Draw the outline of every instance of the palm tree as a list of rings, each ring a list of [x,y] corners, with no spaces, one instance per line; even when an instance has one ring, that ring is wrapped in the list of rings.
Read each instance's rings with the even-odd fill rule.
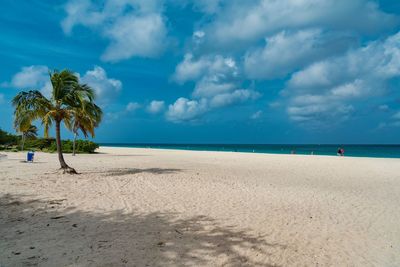
[[[15,109],[15,119],[14,124],[16,128],[31,122],[37,119],[39,119],[44,127],[44,136],[48,137],[49,128],[55,123],[56,141],[57,151],[60,164],[63,171],[68,173],[75,174],[75,170],[67,165],[63,157],[61,139],[61,123],[63,122],[67,129],[71,130],[74,116],[80,108],[83,108],[83,103],[88,102],[93,103],[94,99],[94,91],[88,85],[80,85],[77,76],[72,72],[68,70],[64,70],[60,72],[56,71],[49,73],[52,86],[52,92],[50,100],[44,96],[37,90],[33,90],[26,92],[21,92],[14,97],[13,102]]]
[[[93,139],[95,135],[94,130],[100,123],[102,118],[102,112],[101,108],[97,106],[97,105],[90,101],[85,100],[80,107],[75,110],[73,118],[73,125],[72,130],[74,134],[73,145],[73,156],[75,156],[76,140],[79,129],[86,138],[89,132]]]
[[[34,125],[28,124],[24,125],[20,125],[19,129],[19,132],[23,133],[22,134],[21,138],[22,136],[21,150],[25,150],[24,149],[25,140],[28,138],[35,138],[37,135],[38,128]],[[21,126],[24,128],[20,128]]]

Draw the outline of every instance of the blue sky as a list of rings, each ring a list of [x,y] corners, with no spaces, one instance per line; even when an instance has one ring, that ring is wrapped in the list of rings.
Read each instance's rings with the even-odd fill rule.
[[[39,89],[45,94],[49,93],[48,70],[69,68],[79,74],[81,81],[94,87],[105,114],[103,122],[97,131],[96,142],[229,143],[399,143],[400,123],[400,2],[395,0],[279,0],[116,0],[112,1],[68,0],[47,1],[31,0],[25,1],[3,0],[0,18],[0,128],[12,131],[12,108],[9,101],[20,90]],[[71,135],[64,131],[63,136],[67,138]]]

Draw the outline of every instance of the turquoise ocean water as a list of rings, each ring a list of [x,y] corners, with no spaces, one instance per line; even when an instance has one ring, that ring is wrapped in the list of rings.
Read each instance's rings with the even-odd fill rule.
[[[325,145],[290,145],[286,144],[282,145],[276,144],[270,145],[272,144],[128,144],[104,143],[100,146],[121,147],[146,148],[169,149],[189,150],[206,151],[220,151],[239,152],[260,153],[289,154],[293,153],[307,155],[313,154],[316,155],[325,155],[336,156],[338,147],[341,147],[345,149],[345,156],[362,157],[400,158],[400,145],[331,145],[333,144]]]

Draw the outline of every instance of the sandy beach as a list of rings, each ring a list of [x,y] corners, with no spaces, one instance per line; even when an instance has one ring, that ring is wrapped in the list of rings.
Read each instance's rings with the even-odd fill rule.
[[[8,156],[0,161],[0,266],[400,266],[400,159],[362,158],[189,151],[100,147],[98,154],[70,156],[65,154],[66,161],[81,174],[75,175],[57,173],[59,166],[56,154],[36,153],[36,163],[23,163],[25,153],[2,153]]]

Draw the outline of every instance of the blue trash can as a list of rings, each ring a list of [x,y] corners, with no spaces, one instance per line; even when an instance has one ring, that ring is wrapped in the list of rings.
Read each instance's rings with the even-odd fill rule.
[[[27,161],[29,162],[33,162],[34,156],[34,152],[29,151],[27,154]]]

